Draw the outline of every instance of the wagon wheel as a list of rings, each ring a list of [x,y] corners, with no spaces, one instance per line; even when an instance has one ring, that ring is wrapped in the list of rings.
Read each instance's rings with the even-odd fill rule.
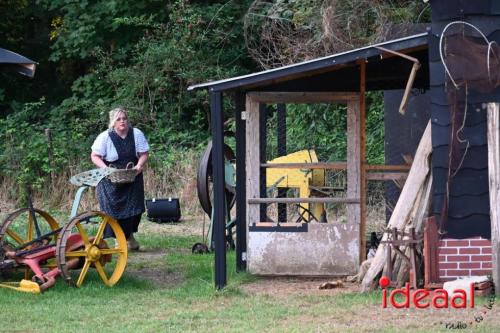
[[[37,232],[32,214],[28,208],[21,208],[8,215],[2,223],[0,227],[0,245],[7,244],[15,248],[19,247],[24,244],[28,243],[38,238]],[[39,231],[42,236],[48,234],[50,236],[47,236],[40,240],[48,243],[56,241],[57,235],[55,234],[49,234],[50,233],[59,229],[59,225],[51,215],[44,211],[37,209],[33,209],[38,226]],[[25,276],[27,279],[30,271],[27,267],[26,267]],[[32,244],[22,248],[28,250],[34,245]],[[49,263],[41,267],[52,267],[55,266]]]
[[[90,267],[95,268],[105,285],[112,286],[118,282],[122,275],[125,269],[128,255],[126,238],[120,226],[117,221],[108,215],[101,212],[93,211],[89,211],[76,216],[69,221],[62,229],[57,242],[56,251],[56,255],[58,267],[67,283],[73,286],[80,287],[84,281],[88,273]],[[116,238],[116,246],[112,248],[109,247],[107,241],[102,238],[107,224],[110,226],[114,233]],[[79,270],[76,279],[74,280],[71,273],[72,269],[74,271]],[[104,270],[105,265],[111,266],[111,272]]]
[[[201,205],[206,214],[211,218],[212,208],[212,141],[209,141],[208,145],[203,153],[198,167],[197,178],[197,187],[198,197]],[[231,209],[235,202],[235,187],[226,183],[225,188],[226,199],[228,203],[228,208]],[[235,155],[232,149],[228,145],[224,145],[224,155],[226,163],[235,159]]]

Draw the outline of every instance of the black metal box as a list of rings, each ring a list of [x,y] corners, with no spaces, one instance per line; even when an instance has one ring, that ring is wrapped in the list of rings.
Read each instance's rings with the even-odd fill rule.
[[[178,222],[181,217],[180,204],[178,198],[172,198],[160,199],[154,198],[145,200],[146,209],[147,215],[148,220],[159,223],[170,222]]]

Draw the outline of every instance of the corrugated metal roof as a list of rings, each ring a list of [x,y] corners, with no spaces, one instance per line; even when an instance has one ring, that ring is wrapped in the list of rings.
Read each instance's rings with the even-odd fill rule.
[[[11,65],[15,66],[16,70],[20,73],[27,76],[32,77],[34,76],[35,71],[37,63],[34,61],[14,52],[10,51],[6,49],[0,48],[0,64],[7,65]]]
[[[340,53],[286,66],[232,78],[194,85],[188,87],[188,91],[205,88],[211,91],[221,91],[237,89],[244,89],[249,86],[262,86],[273,82],[281,78],[285,78],[292,75],[301,77],[318,70],[330,68],[355,61],[359,59],[365,59],[382,54],[384,52],[376,48],[381,46],[390,50],[399,51],[420,46],[427,45],[428,41],[428,33],[421,33],[415,35],[388,41]]]

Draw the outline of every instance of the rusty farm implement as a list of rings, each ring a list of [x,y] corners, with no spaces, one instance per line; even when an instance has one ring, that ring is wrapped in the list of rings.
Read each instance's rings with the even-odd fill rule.
[[[81,197],[90,184],[86,184],[77,191],[74,202],[70,220],[63,225],[58,224],[54,218],[47,212],[34,208],[30,198],[28,207],[19,209],[7,216],[0,226],[0,287],[13,289],[24,292],[41,293],[54,285],[58,276],[62,277],[70,286],[79,287],[83,284],[90,271],[95,270],[102,281],[107,286],[112,286],[118,282],[124,272],[127,261],[127,244],[124,233],[117,221],[110,216],[98,211],[89,211],[77,214]],[[9,277],[13,276],[17,272],[24,273],[24,278],[19,282],[4,281]],[[104,239],[104,232],[106,228],[111,228],[115,235],[115,240]]]

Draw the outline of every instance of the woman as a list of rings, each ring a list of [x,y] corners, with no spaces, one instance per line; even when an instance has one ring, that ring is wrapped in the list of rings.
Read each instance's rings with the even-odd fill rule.
[[[128,242],[129,250],[139,250],[139,245],[133,234],[138,231],[138,227],[142,214],[145,210],[144,203],[144,185],[142,172],[148,158],[149,145],[142,131],[131,126],[128,120],[127,111],[123,108],[115,108],[109,112],[109,129],[99,134],[92,146],[91,160],[97,167],[104,168],[110,165],[116,168],[125,168],[129,162],[133,163],[137,175],[133,183],[127,184],[113,184],[106,178],[100,181],[97,187],[97,195],[101,210],[118,221],[124,232]],[[114,237],[112,230],[108,225],[105,231],[105,237]]]

